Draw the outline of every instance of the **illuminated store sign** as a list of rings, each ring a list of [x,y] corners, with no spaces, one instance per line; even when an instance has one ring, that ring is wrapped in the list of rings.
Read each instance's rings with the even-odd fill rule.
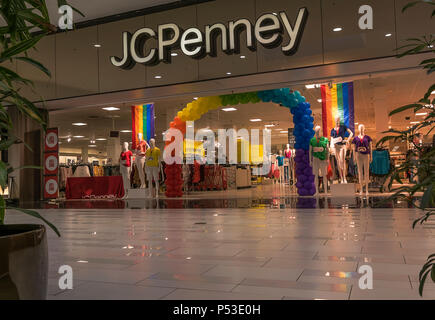
[[[257,42],[267,48],[275,48],[281,46],[283,54],[290,55],[294,54],[297,50],[302,37],[308,16],[307,8],[300,8],[294,25],[290,22],[286,13],[282,11],[278,14],[266,13],[259,17],[254,25],[247,19],[242,19],[231,21],[227,25],[220,23],[205,26],[204,32],[194,27],[184,30],[172,23],[158,25],[157,32],[150,28],[142,28],[133,33],[123,32],[123,58],[113,56],[110,58],[113,65],[124,69],[132,69],[136,63],[147,65],[155,65],[161,62],[171,63],[171,50],[180,48],[185,55],[199,60],[207,55],[214,57],[217,55],[217,41],[220,34],[222,51],[229,55],[240,53],[240,41],[241,33],[245,30],[247,47],[252,51],[256,51]],[[156,39],[158,45],[154,48],[146,49],[144,44],[152,38]],[[283,37],[286,33],[289,39],[289,43],[283,43]]]

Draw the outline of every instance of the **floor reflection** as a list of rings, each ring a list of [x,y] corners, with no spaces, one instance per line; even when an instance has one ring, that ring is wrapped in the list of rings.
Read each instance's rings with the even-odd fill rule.
[[[142,199],[120,200],[67,200],[55,202],[21,203],[20,206],[24,208],[45,209],[202,209],[225,208],[241,208],[250,209],[269,208],[278,210],[295,208],[300,209],[343,209],[347,208],[351,209],[356,208],[412,208],[411,204],[405,201],[392,200],[387,197],[366,197],[344,198],[318,197],[303,197],[292,196],[288,197],[255,198],[217,199]]]

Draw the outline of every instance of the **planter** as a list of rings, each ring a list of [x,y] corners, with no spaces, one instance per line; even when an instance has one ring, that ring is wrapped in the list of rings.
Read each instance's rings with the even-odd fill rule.
[[[5,225],[0,227],[0,300],[13,300],[17,299],[24,300],[42,300],[46,299],[47,290],[48,268],[48,257],[46,233],[45,227],[41,225]]]

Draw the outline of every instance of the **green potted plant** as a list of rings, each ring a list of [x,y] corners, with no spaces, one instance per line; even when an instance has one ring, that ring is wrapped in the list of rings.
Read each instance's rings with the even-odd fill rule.
[[[55,26],[51,24],[45,0],[0,0],[0,14],[5,23],[0,25],[0,128],[1,134],[0,151],[8,150],[14,144],[26,144],[23,140],[14,135],[13,123],[8,113],[8,108],[15,108],[25,116],[37,121],[45,129],[46,125],[39,109],[21,94],[20,88],[24,86],[32,86],[32,82],[22,77],[8,67],[8,62],[22,61],[30,64],[50,77],[50,71],[37,61],[28,57],[26,52],[34,48],[41,39],[48,34],[57,30]],[[60,236],[57,228],[35,211],[16,208],[7,204],[4,198],[0,195],[0,300],[7,299],[46,299],[47,285],[48,261],[46,230],[43,225],[5,225],[5,214],[12,210],[18,210],[24,213],[42,220]],[[3,190],[8,186],[8,176],[15,170],[19,170],[24,168],[14,168],[0,159],[0,185]],[[67,4],[66,0],[58,0],[58,6]]]
[[[421,209],[423,213],[421,217],[414,221],[413,228],[418,224],[422,224],[428,221],[431,216],[435,215],[435,148],[425,148],[416,143],[417,138],[423,131],[427,135],[435,133],[435,99],[432,94],[435,90],[435,84],[431,84],[424,95],[418,102],[399,107],[391,112],[390,116],[409,110],[416,112],[427,113],[425,117],[421,122],[414,125],[405,130],[399,130],[391,129],[385,133],[390,134],[381,139],[377,145],[381,145],[388,141],[400,142],[401,141],[408,141],[412,147],[408,154],[405,162],[390,173],[390,181],[389,188],[391,188],[393,181],[398,182],[401,186],[393,190],[392,199],[404,199],[410,202],[417,208]],[[435,38],[433,34],[429,34],[418,38],[408,39],[409,44],[402,46],[399,50],[398,59],[405,56],[424,52],[435,54]],[[424,286],[426,281],[430,279],[435,283],[435,254],[431,254],[428,258],[419,275],[419,294],[423,295]],[[408,3],[402,10],[403,13],[410,8],[416,5],[421,4],[427,5],[430,9],[431,18],[435,17],[435,2],[432,0],[421,0]],[[435,72],[435,57],[421,61],[420,66],[426,71],[428,75]],[[410,185],[403,185],[401,176],[411,170],[416,171],[417,182]],[[420,198],[415,196],[418,192],[424,195]]]

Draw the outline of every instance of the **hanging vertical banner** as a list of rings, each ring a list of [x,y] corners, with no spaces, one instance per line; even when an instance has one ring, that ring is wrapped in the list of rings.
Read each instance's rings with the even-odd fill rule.
[[[138,142],[138,135],[140,132],[143,136],[143,140],[149,142],[150,139],[155,137],[155,119],[154,104],[148,104],[144,105],[131,106],[132,114],[132,148],[136,149]]]
[[[44,199],[54,199],[58,198],[59,187],[58,183],[59,181],[58,177],[59,167],[59,147],[58,128],[51,128],[47,129],[44,141],[44,177],[43,181]]]
[[[354,89],[353,82],[349,82],[345,83],[341,83],[330,85],[321,85],[322,105],[322,118],[323,134],[325,137],[329,137],[332,129],[335,127],[335,118],[340,115],[341,122],[349,128],[353,132],[355,132],[354,115]]]

